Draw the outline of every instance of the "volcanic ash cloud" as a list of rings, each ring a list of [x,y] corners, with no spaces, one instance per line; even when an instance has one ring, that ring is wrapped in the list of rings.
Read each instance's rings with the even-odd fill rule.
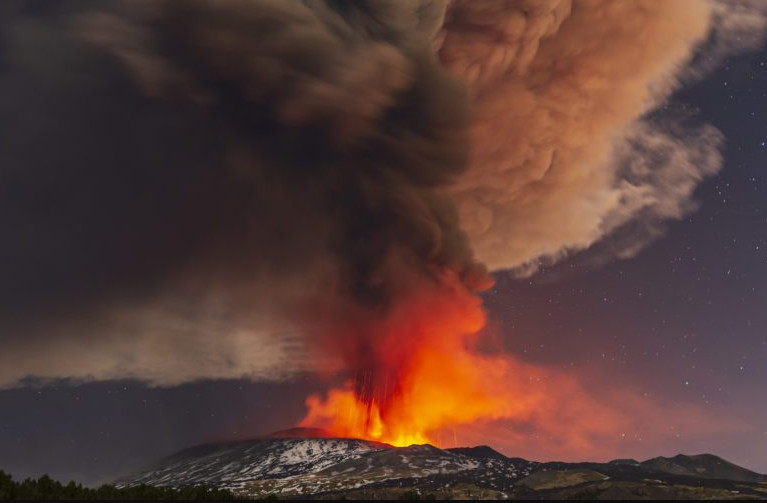
[[[450,197],[441,190],[468,168],[469,98],[464,85],[439,64],[431,44],[444,16],[444,4],[300,2],[253,0],[60,3],[32,7],[20,2],[4,2],[1,28],[4,54],[0,98],[5,132],[0,149],[5,196],[0,203],[0,225],[11,238],[3,249],[0,321],[7,336],[0,375],[6,385],[26,376],[89,378],[138,377],[160,385],[208,377],[282,377],[282,369],[302,369],[303,350],[293,340],[330,332],[318,307],[327,303],[351,317],[381,317],[410,285],[452,277],[470,291],[490,283],[483,265],[475,261]],[[268,347],[267,358],[241,358]],[[312,366],[324,359],[312,355]]]
[[[720,168],[721,133],[664,105],[673,90],[706,72],[721,55],[757,44],[764,29],[764,10],[754,3],[687,0],[394,1],[164,0],[34,3],[8,0],[0,8],[0,188],[0,224],[7,241],[0,254],[0,329],[5,334],[0,359],[0,386],[14,386],[27,377],[86,379],[135,378],[163,386],[204,378],[283,378],[300,371],[344,371],[350,382],[324,396],[311,397],[307,423],[322,423],[338,432],[402,443],[427,439],[443,427],[485,419],[525,420],[560,406],[575,414],[590,401],[573,377],[548,373],[505,355],[478,352],[485,316],[477,293],[493,283],[486,266],[532,275],[538,266],[606,241],[614,256],[629,257],[662,231],[662,223],[693,211],[695,187]],[[529,388],[524,379],[551,384]]]

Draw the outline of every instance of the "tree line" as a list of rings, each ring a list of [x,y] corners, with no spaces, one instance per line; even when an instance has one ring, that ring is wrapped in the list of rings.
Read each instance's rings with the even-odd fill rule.
[[[73,481],[65,485],[45,475],[37,479],[28,478],[22,481],[15,481],[11,476],[0,469],[0,500],[232,500],[236,499],[234,494],[227,490],[211,488],[201,485],[178,488],[177,489],[144,485],[122,488],[118,488],[113,485],[103,485],[97,488],[89,488]]]

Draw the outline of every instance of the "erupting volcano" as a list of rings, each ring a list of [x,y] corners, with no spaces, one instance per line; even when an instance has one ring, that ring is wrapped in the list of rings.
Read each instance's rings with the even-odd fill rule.
[[[639,302],[656,282],[630,284],[613,296],[663,324],[628,329],[606,293],[594,297],[606,324],[591,326],[583,290],[572,287],[571,318],[547,313],[557,326],[536,325],[547,303],[515,288],[544,284],[570,264],[569,274],[590,273],[592,265],[633,257],[665,231],[667,221],[686,219],[696,207],[696,188],[721,169],[724,134],[681,102],[677,110],[674,92],[710,71],[747,40],[736,26],[746,25],[763,34],[745,0],[623,0],[143,0],[31,2],[0,0],[0,115],[5,119],[0,146],[0,226],[7,237],[0,255],[0,334],[10,334],[0,350],[0,390],[33,382],[135,380],[157,387],[221,380],[297,384],[291,402],[269,416],[276,424],[327,429],[330,435],[404,446],[429,443],[442,447],[495,442],[542,457],[605,457],[631,437],[637,446],[651,438],[677,438],[689,423],[704,431],[696,407],[663,403],[628,369],[623,385],[612,367],[597,368],[595,354],[627,359],[626,345],[605,348],[609,341],[654,334],[635,361],[649,356],[671,331],[672,314]],[[685,372],[673,378],[709,401],[712,394]],[[692,250],[680,247],[671,263],[675,274]],[[239,426],[237,432],[261,432],[256,423]],[[686,341],[695,327],[677,327]],[[565,300],[570,284],[553,290]],[[488,319],[482,298],[493,298]],[[495,279],[503,287],[484,295]]]
[[[427,443],[440,444],[440,430],[479,419],[507,417],[516,403],[502,385],[509,364],[504,358],[482,353],[478,350],[479,338],[486,321],[480,298],[455,279],[455,275],[448,275],[433,283],[423,283],[395,305],[382,320],[350,328],[337,346],[328,346],[342,353],[347,370],[355,377],[340,387],[330,390],[324,398],[316,395],[307,399],[308,413],[300,425],[308,427],[319,426],[337,436],[375,440],[398,446]]]

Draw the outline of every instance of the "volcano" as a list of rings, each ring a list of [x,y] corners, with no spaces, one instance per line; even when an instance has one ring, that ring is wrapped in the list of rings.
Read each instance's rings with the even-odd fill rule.
[[[767,476],[750,471],[710,454],[692,456],[680,455],[670,458],[657,457],[643,462],[632,460],[617,460],[607,463],[585,463],[539,462],[507,457],[488,446],[442,449],[428,444],[397,447],[387,444],[351,438],[332,438],[320,429],[296,428],[249,440],[206,444],[183,450],[159,461],[147,469],[116,481],[119,487],[142,485],[177,487],[201,484],[211,487],[228,489],[243,497],[324,498],[396,499],[434,496],[438,499],[595,499],[728,499],[732,498],[767,499]]]

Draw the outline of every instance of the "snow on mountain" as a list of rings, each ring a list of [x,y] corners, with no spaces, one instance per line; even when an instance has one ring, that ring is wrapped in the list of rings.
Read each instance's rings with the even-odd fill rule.
[[[119,487],[142,484],[176,487],[200,484],[232,490],[242,497],[261,498],[272,495],[290,498],[323,495],[331,497],[342,495],[354,498],[400,498],[409,495],[408,491],[454,499],[504,499],[589,498],[598,493],[623,498],[653,494],[662,499],[698,499],[728,497],[742,493],[760,497],[767,493],[767,477],[747,470],[710,455],[655,458],[641,463],[627,459],[606,463],[539,463],[508,457],[486,446],[450,449],[445,450],[429,445],[416,445],[398,448],[370,441],[322,437],[300,438],[303,434],[324,435],[322,431],[288,430],[285,437],[270,436],[254,440],[204,445],[184,450],[163,460],[146,470],[116,482]]]
[[[295,496],[322,493],[331,493],[366,487],[410,485],[417,480],[420,487],[437,491],[461,481],[473,484],[480,483],[491,486],[498,490],[509,490],[515,481],[529,474],[532,462],[515,463],[507,459],[476,458],[426,445],[413,445],[408,447],[394,448],[367,453],[355,459],[348,459],[316,473],[279,479],[270,479],[255,481],[244,486],[249,494],[275,494],[281,496]]]
[[[400,481],[419,479],[422,485],[438,488],[461,478],[474,482],[483,481],[500,488],[509,488],[513,481],[529,474],[532,463],[499,458],[466,455],[425,445],[396,448],[385,444],[353,439],[325,438],[278,438],[269,437],[248,441],[204,445],[184,450],[163,460],[146,470],[117,482],[118,487],[142,484],[175,487],[202,484],[254,495],[274,494],[293,495],[338,491],[383,484],[396,484]]]
[[[279,479],[297,475],[304,475],[317,472],[344,461],[354,460],[363,455],[390,448],[385,444],[353,439],[301,438],[278,439],[267,438],[247,441],[203,445],[184,450],[165,459],[146,470],[117,482],[118,487],[142,484],[176,487],[199,484],[238,490],[250,481],[265,479]]]

